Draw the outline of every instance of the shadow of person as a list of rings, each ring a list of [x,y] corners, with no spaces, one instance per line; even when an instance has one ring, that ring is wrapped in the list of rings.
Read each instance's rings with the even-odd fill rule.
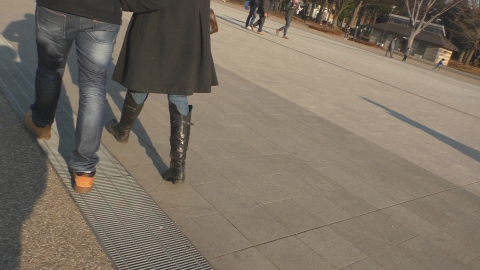
[[[4,97],[2,91],[17,91],[6,83],[1,86],[9,89],[0,89],[0,113],[2,117],[0,124],[0,171],[2,171],[0,179],[0,269],[19,269],[22,250],[26,247],[22,247],[22,229],[24,224],[29,218],[38,200],[45,191],[48,172],[42,152],[36,145],[35,141],[22,126],[22,122]],[[7,79],[8,74],[4,73],[9,68],[7,64],[12,65],[17,57],[16,51],[9,47],[0,46],[0,67],[0,78]]]
[[[478,162],[480,162],[480,151],[479,151],[464,144],[451,138],[444,135],[413,120],[407,117],[376,102],[364,97],[359,97],[366,101],[385,110],[388,113],[399,120],[404,122],[430,135],[440,141],[446,144],[460,152],[465,155]]]

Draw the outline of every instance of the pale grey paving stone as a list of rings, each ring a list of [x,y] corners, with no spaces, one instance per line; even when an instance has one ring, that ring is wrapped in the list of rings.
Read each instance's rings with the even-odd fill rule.
[[[475,249],[476,247],[480,247],[480,233],[475,232],[471,230],[465,226],[456,221],[453,221],[448,223],[441,226],[440,228],[445,231],[449,234],[455,237],[464,243],[474,248]]]
[[[418,270],[429,270],[430,268],[426,266],[416,259],[404,251],[400,248],[396,247],[390,247],[370,256],[373,259],[385,269],[394,270],[409,270],[413,269]]]
[[[211,183],[228,181],[228,179],[212,166],[205,160],[200,157],[193,155],[195,153],[190,151],[187,155],[185,171],[186,176],[186,180],[191,184],[204,184]]]
[[[302,206],[295,201],[290,199],[290,200],[279,201],[266,204],[262,204],[261,207],[264,210],[293,234],[299,233],[305,231],[322,226],[324,223],[318,218],[309,212]]]
[[[289,137],[284,135],[279,134],[275,131],[273,131],[275,134],[264,136],[267,137],[271,141],[286,151],[292,153],[290,152],[302,151],[306,151],[307,149],[305,148],[300,144],[296,142]]]
[[[411,175],[412,176],[407,177],[407,179],[417,185],[421,186],[427,190],[432,193],[436,193],[441,192],[447,190],[439,185],[437,185],[437,184],[434,180],[428,177],[422,177],[415,174]]]
[[[313,214],[321,220],[326,224],[330,224],[348,219],[352,217],[352,215],[322,195],[317,193],[310,193],[306,194],[303,194],[303,196],[298,196],[293,199],[304,207],[308,211]]]
[[[480,269],[480,256],[478,257],[467,264],[468,267],[471,267],[469,268],[473,270],[476,269]]]
[[[244,156],[259,155],[261,154],[258,150],[254,148],[244,141],[240,139],[229,139],[227,140],[217,140],[216,142],[227,151],[236,157],[240,156]]]
[[[343,270],[382,270],[386,268],[381,267],[379,264],[369,257],[366,258],[361,260],[340,269]]]
[[[292,153],[296,157],[304,162],[308,165],[314,168],[318,168],[320,169],[333,166],[332,164],[322,157],[318,155],[312,150],[306,150],[300,151],[298,150]]]
[[[378,233],[362,222],[358,218],[354,218],[340,222],[328,226],[333,230],[367,255],[371,255],[379,252],[393,245],[383,238],[383,236]]]
[[[340,150],[341,155],[348,159],[354,163],[357,164],[361,164],[370,161],[374,161],[376,157],[376,155],[373,159],[371,153],[370,156],[364,147],[358,147],[354,148],[348,147],[344,147],[344,148]]]
[[[416,234],[401,224],[380,211],[375,212],[358,217],[358,219],[381,235],[386,240],[395,245],[413,237],[417,235]]]
[[[295,270],[299,269],[306,270],[313,270],[334,269],[322,258],[307,246],[295,236],[293,236],[282,239],[256,247],[279,269],[284,270]]]
[[[427,233],[436,229],[438,227],[410,211],[401,205],[398,205],[381,210],[381,212],[387,215],[394,220],[418,235],[420,234]]]
[[[463,269],[467,269],[464,264],[449,255],[428,241],[418,236],[414,238],[397,245],[402,249],[416,259],[421,262],[428,267],[432,269],[440,270]]]
[[[216,142],[217,141],[211,140],[204,140],[202,143],[189,145],[189,150],[193,151],[202,157],[207,158],[232,157],[233,155],[227,151]]]
[[[454,219],[446,215],[442,212],[424,202],[420,200],[415,200],[409,202],[403,203],[402,206],[424,219],[433,224],[439,226],[444,224],[453,220]]]
[[[214,158],[207,160],[207,162],[233,184],[238,187],[263,187],[269,185],[270,183],[264,179],[261,175],[254,170],[248,166],[242,161],[237,158],[233,157],[227,158]]]
[[[223,214],[226,219],[231,222],[234,227],[238,230],[254,245],[268,242],[291,235],[291,233],[281,224],[281,220],[279,222],[266,211],[261,207],[256,207],[251,209],[234,213],[225,213]]]
[[[328,227],[324,227],[297,235],[297,237],[307,245],[329,263],[337,269],[345,266],[367,257],[368,256],[358,249],[349,242]]]
[[[246,126],[234,125],[236,126],[225,126],[225,128],[232,132],[238,137],[243,140],[262,154],[272,154],[285,153],[285,150],[261,136]]]
[[[264,178],[286,194],[292,197],[301,196],[312,191],[311,187],[293,175],[289,173],[282,173],[280,174],[272,174],[264,176]]]
[[[375,174],[376,175],[383,181],[390,179],[394,174],[386,168],[379,163],[377,162],[371,162],[370,161],[360,164],[360,166]],[[387,162],[389,161],[385,161],[383,162]]]
[[[396,174],[392,173],[384,182],[391,185],[396,187],[410,194],[416,198],[427,196],[432,194],[432,192],[426,189],[421,186],[414,183],[410,181],[406,178]]]
[[[221,256],[210,260],[213,267],[218,270],[277,270],[278,268],[271,262],[256,248],[248,248],[248,249]]]
[[[395,203],[393,200],[387,197],[370,186],[362,183],[363,184],[358,184],[354,186],[350,186],[346,187],[346,189],[376,208],[379,209],[385,208],[394,205]]]
[[[287,153],[285,154],[273,155],[269,155],[268,158],[276,164],[281,164],[284,169],[297,178],[318,191],[322,192],[336,189],[341,187],[340,185],[330,179],[322,173],[308,165],[301,160],[296,157],[293,154]]]
[[[452,204],[438,196],[429,196],[421,199],[420,200],[440,211],[453,219],[456,219],[470,213]]]
[[[193,186],[203,197],[221,213],[225,214],[228,213],[234,213],[251,210],[257,207],[256,203],[252,201],[250,197],[241,192],[241,190],[234,186],[234,185],[227,181],[228,182],[219,182],[206,184],[196,185]]]
[[[478,246],[471,246],[466,244],[462,242],[458,239],[441,229],[439,228],[421,235],[422,238],[428,241],[434,245],[440,248],[451,256],[464,264],[466,264],[480,255],[480,249],[478,249]]]
[[[291,196],[290,196],[275,186],[269,181],[263,180],[266,185],[259,187],[258,186],[254,187],[247,186],[239,187],[242,192],[247,195],[254,201],[259,205],[284,200],[291,199]]]
[[[179,221],[176,224],[185,235],[199,251],[204,256],[209,259],[234,252],[246,248],[251,247],[251,243],[229,222],[219,214],[215,214]]]
[[[383,181],[374,181],[376,182],[368,183],[368,185],[372,187],[378,191],[382,194],[394,201],[397,204],[406,202],[414,199],[414,197],[406,192],[393,186],[388,184]]]
[[[345,189],[335,189],[337,190],[330,191],[324,196],[341,207],[343,209],[354,216],[365,214],[377,210],[376,208],[371,205],[349,191]]]
[[[341,168],[342,170],[356,178],[361,181],[368,184],[372,182],[381,181],[381,180],[378,176],[357,164],[353,164],[350,166],[346,166]]]
[[[283,173],[287,172],[283,165],[287,164],[278,164],[274,161],[275,159],[275,155],[282,155],[280,154],[274,154],[270,155],[258,155],[246,157],[237,157],[257,172],[262,175],[276,174]]]
[[[335,167],[330,167],[321,169],[320,172],[325,175],[330,179],[334,181],[338,184],[345,188],[350,187],[354,187],[363,184],[363,182],[359,180],[355,177],[347,173],[341,169],[337,167],[333,166]]]
[[[464,187],[460,187],[455,189],[450,190],[449,192],[461,198],[470,204],[470,205],[474,205],[476,207],[480,207],[480,196],[478,196],[472,193],[468,190],[468,186]]]

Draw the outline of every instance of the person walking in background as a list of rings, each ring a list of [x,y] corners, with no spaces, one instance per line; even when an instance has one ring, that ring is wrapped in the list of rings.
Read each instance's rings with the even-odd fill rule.
[[[287,0],[285,7],[286,7],[285,14],[285,19],[286,23],[285,26],[281,27],[281,28],[276,30],[276,34],[278,37],[279,32],[282,31],[284,32],[283,37],[285,39],[289,39],[286,34],[287,34],[287,31],[290,26],[295,10],[298,8],[298,0]]]
[[[405,52],[404,51],[404,56],[402,60],[402,61],[406,61],[407,60],[410,49],[411,48],[407,48]]]
[[[247,18],[245,28],[252,30],[252,25],[255,21],[257,8],[257,0],[250,0],[248,4],[249,9],[249,14]]]
[[[67,2],[60,0],[37,0],[36,15],[36,39],[38,62],[35,80],[35,100],[25,116],[25,125],[37,139],[47,140],[51,138],[51,127],[55,118],[55,114],[61,93],[62,82],[68,55],[74,42],[76,46],[78,66],[79,106],[75,134],[75,150],[69,161],[69,168],[72,173],[74,190],[79,193],[86,193],[91,191],[99,158],[96,153],[99,149],[102,135],[106,103],[106,87],[108,70],[117,35],[120,29],[122,13],[120,1],[102,0],[93,1],[71,0]]]
[[[349,26],[347,26],[344,37],[345,40],[348,40],[349,36],[349,34],[351,27]]]
[[[107,130],[121,143],[127,143],[130,132],[143,107],[149,93],[156,93],[167,94],[170,117],[170,168],[162,176],[164,180],[170,181],[174,184],[185,183],[185,163],[190,134],[192,112],[193,106],[189,105],[187,97],[195,93],[210,93],[212,86],[218,85],[216,73],[211,51],[210,24],[205,22],[210,21],[210,0],[176,0],[175,4],[151,13],[134,13],[128,29],[112,79],[128,89],[122,110],[120,121],[112,119],[108,125]],[[136,11],[130,6],[123,6],[125,11]],[[175,28],[170,27],[175,21]],[[156,2],[168,3],[165,0]]]
[[[302,10],[301,13],[302,11],[302,22],[305,23],[306,23],[308,15],[308,13],[307,6],[305,5]]]
[[[259,27],[257,33],[261,35],[264,35],[263,28],[265,21],[268,16],[268,12],[270,8],[270,0],[259,0],[258,5],[257,14],[259,14],[259,20],[252,25],[252,31],[254,31],[257,26]]]
[[[357,38],[358,30],[359,26],[357,25],[354,30],[354,34],[352,40],[354,42],[355,42]]]
[[[438,69],[437,71],[439,71],[442,66],[444,66],[444,62],[445,60],[443,57],[437,64],[433,70]]]
[[[362,35],[363,35],[363,28],[359,28],[358,33],[356,40],[356,42],[359,42],[360,43]]]
[[[396,43],[397,38],[396,35],[390,43],[386,52],[385,56],[387,57],[388,52],[390,52],[390,58],[393,58],[392,53],[395,47],[395,43]]]

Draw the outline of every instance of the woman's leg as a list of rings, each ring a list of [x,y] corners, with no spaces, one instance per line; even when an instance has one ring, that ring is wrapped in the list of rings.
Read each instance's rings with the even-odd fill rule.
[[[112,119],[108,125],[107,130],[115,137],[118,142],[123,143],[128,143],[129,134],[144,105],[144,103],[148,96],[148,93],[137,92],[132,90],[128,90],[124,102],[120,122],[114,119]]]
[[[186,95],[168,95],[168,99],[169,103],[171,103],[175,104],[179,112],[184,116],[189,116],[187,115],[191,112],[190,111],[188,103],[188,100]]]
[[[193,107],[188,105],[187,96],[179,95],[168,95],[169,104],[170,122],[171,127],[170,140],[171,149],[170,154],[171,161],[169,170],[163,174],[163,178],[168,181],[170,181],[174,184],[184,183],[185,175],[185,165],[186,155],[190,135],[191,117],[191,112]]]

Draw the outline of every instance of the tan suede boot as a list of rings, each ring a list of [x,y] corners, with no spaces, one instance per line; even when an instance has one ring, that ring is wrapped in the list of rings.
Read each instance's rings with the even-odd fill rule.
[[[45,140],[49,140],[51,137],[51,125],[50,125],[43,127],[36,126],[33,122],[32,117],[32,112],[30,111],[25,114],[24,121],[25,119],[25,125],[37,139]]]

